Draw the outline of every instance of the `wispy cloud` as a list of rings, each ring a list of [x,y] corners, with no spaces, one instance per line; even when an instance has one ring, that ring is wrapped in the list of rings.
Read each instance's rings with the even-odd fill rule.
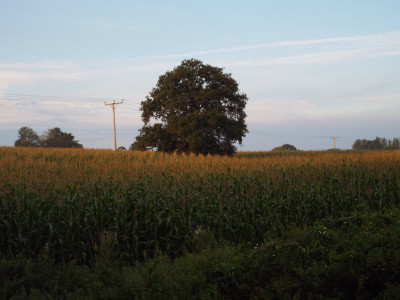
[[[172,66],[170,58],[191,57],[202,55],[216,55],[214,59],[220,62],[217,64],[226,67],[243,67],[266,66],[332,63],[340,61],[378,57],[400,56],[400,30],[386,33],[360,36],[304,40],[295,41],[295,40],[256,44],[189,52],[185,53],[108,61],[95,66],[81,65],[75,62],[66,60],[46,61],[40,61],[31,63],[23,62],[12,63],[0,62],[0,88],[4,89],[14,83],[28,83],[48,81],[73,81],[91,78],[111,73],[116,74],[127,72],[163,72]],[[279,47],[291,51],[293,55],[277,56],[272,56],[268,53],[258,53],[256,57],[251,50],[256,50]],[[228,61],[221,61],[219,54],[230,53],[241,52],[240,58],[234,58]],[[300,47],[301,51],[296,49]]]
[[[224,53],[241,52],[252,50],[256,50],[269,48],[286,47],[310,46],[322,44],[329,44],[343,42],[348,42],[361,41],[365,39],[362,37],[356,37],[352,38],[338,38],[316,39],[314,40],[286,41],[270,43],[266,43],[247,45],[233,47],[214,49],[189,52],[176,54],[167,55],[153,56],[151,57],[156,59],[169,58],[190,57],[199,55],[216,54]]]
[[[74,62],[66,60],[59,60],[55,61],[45,60],[47,61],[42,61],[31,63],[18,62],[16,63],[8,63],[0,62],[0,69],[9,69],[13,70],[17,69],[21,69],[28,70],[26,69],[44,70],[75,70],[79,68],[79,66]]]
[[[353,102],[351,103],[360,102],[364,102],[362,103],[370,102],[374,102],[381,103],[385,101],[389,101],[387,102],[393,101],[400,102],[400,94],[386,94],[372,95],[374,96],[364,94],[363,95],[351,96],[332,96],[328,99],[321,100],[317,101],[313,100],[318,103],[336,102],[334,103],[343,102]]]
[[[42,82],[67,81],[73,82],[85,80],[96,80],[110,76],[125,77],[127,72],[131,73],[152,72],[163,72],[168,68],[174,66],[169,62],[157,62],[143,60],[131,63],[127,63],[123,61],[112,61],[98,62],[96,65],[92,64],[78,63],[66,60],[58,60],[56,61],[18,62],[14,63],[0,62],[0,89],[6,89],[13,84],[26,84]]]
[[[263,98],[251,99],[246,108],[246,112],[248,116],[248,121],[261,124],[265,124],[290,123],[296,121],[308,121],[312,120],[320,122],[328,118],[333,118],[342,117],[344,118],[368,114],[372,114],[379,111],[379,116],[392,114],[397,111],[400,106],[400,94],[384,94],[371,96],[366,94],[363,95],[351,96],[328,97],[328,99],[316,99],[308,97],[301,99],[289,97],[284,92],[281,97],[273,98]]]
[[[359,36],[316,39],[304,40],[293,40],[245,45],[231,47],[193,51],[190,52],[142,57],[134,57],[126,59],[121,59],[109,60],[107,63],[118,65],[122,68],[142,71],[164,69],[171,66],[169,62],[174,61],[178,58],[185,58],[206,56],[214,61],[219,65],[226,67],[243,67],[287,65],[332,63],[347,60],[361,59],[377,57],[400,56],[400,31],[392,31],[383,33]],[[276,55],[277,51],[272,52],[260,50],[267,50],[272,48],[281,48],[283,53],[293,53],[284,55]],[[228,60],[222,54],[233,54],[238,53]]]
[[[9,63],[0,62],[0,88],[7,89],[9,85],[16,84],[62,81],[72,81],[83,80],[85,71],[77,63],[66,60],[60,60],[54,61],[46,60],[47,61]]]
[[[246,59],[238,61],[223,62],[223,66],[247,66],[245,67],[258,66],[289,65],[296,64],[311,64],[330,63],[348,60],[382,57],[400,56],[400,32],[391,32],[381,34],[345,38],[327,39],[303,41],[293,41],[277,43],[281,47],[289,47],[304,45],[324,45],[322,50],[318,47],[314,47],[310,48],[308,53],[302,54],[297,54],[268,58]]]
[[[0,80],[1,84],[0,88],[6,89],[9,85],[14,84],[18,84],[25,83],[23,84],[32,83],[44,82],[63,81],[78,81],[83,79],[83,74],[79,72],[38,72],[30,71],[32,72],[20,71],[16,71],[0,70]]]
[[[74,81],[82,79],[82,73],[77,64],[73,62],[65,60],[60,60],[54,61],[46,60],[46,61],[6,63],[0,61],[0,89],[7,89],[10,85],[17,84],[25,84],[43,82],[66,81]]]
[[[0,77],[0,96],[2,96],[1,91],[3,88],[4,90],[8,88],[8,84],[10,84],[4,80],[1,80],[1,74]]]
[[[350,49],[348,50],[333,51],[329,51],[318,53],[311,53],[305,54],[280,57],[269,59],[264,59],[244,60],[240,61],[220,63],[226,66],[240,66],[244,67],[259,66],[290,65],[297,64],[311,64],[328,63],[337,62],[345,60],[356,59],[361,59],[379,57],[400,56],[400,51],[371,51],[367,49]]]
[[[271,48],[285,47],[295,48],[293,47],[316,46],[322,45],[331,46],[339,46],[347,48],[358,47],[365,47],[372,46],[375,48],[379,47],[385,49],[392,47],[400,46],[400,31],[394,31],[378,34],[366,35],[362,36],[346,37],[330,38],[306,40],[294,40],[266,43],[255,44],[232,47],[195,51],[191,52],[173,54],[167,55],[153,56],[150,58],[157,59],[188,57],[192,57],[200,55],[219,54],[225,53],[242,52]]]
[[[232,52],[242,52],[244,53],[229,61],[221,62],[217,64],[226,67],[248,67],[331,63],[342,61],[378,57],[400,56],[400,31],[395,31],[379,34],[360,36],[294,41],[283,41],[279,42],[249,45],[172,55],[160,56],[156,60],[152,57],[123,61],[108,61],[100,62],[96,65],[65,60],[51,60],[32,62],[20,62],[14,63],[0,62],[0,90],[5,90],[13,84],[52,83],[59,82],[63,84],[80,81],[86,82],[91,86],[101,86],[104,94],[104,87],[107,95],[113,94],[108,91],[114,91],[120,81],[122,88],[127,77],[141,79],[135,88],[135,92],[141,91],[140,95],[134,96],[140,98],[151,88],[158,75],[173,67],[177,61],[168,58],[181,56],[193,56],[197,54],[218,54]],[[273,56],[268,52],[262,52],[256,59],[251,50],[256,49],[270,48],[273,47],[289,48],[291,55],[279,56]],[[214,60],[218,61],[224,56],[216,55]],[[339,101],[336,94],[332,93],[330,99],[334,98]],[[284,111],[283,107],[279,107],[279,111]]]

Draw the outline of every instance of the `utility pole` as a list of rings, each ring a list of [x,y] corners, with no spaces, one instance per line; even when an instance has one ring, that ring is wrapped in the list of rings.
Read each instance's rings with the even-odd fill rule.
[[[116,133],[115,116],[115,108],[118,104],[122,104],[124,100],[123,100],[120,102],[115,102],[115,99],[112,103],[108,103],[104,102],[105,106],[110,106],[112,107],[113,119],[113,125],[114,141],[114,148],[115,152],[117,150],[116,141]]]
[[[334,150],[336,150],[336,139],[341,137],[332,136],[334,137],[330,137],[330,139],[333,139],[334,143]]]

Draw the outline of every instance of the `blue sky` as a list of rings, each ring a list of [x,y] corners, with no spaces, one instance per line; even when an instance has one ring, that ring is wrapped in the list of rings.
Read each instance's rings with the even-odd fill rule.
[[[125,103],[116,108],[118,146],[129,147],[142,124],[139,108],[140,103],[156,84],[159,76],[172,69],[185,59],[197,58],[205,63],[221,67],[238,81],[241,91],[247,94],[249,101],[246,109],[249,132],[239,150],[268,150],[288,142],[303,150],[331,149],[334,143],[329,137],[338,135],[337,148],[349,149],[356,138],[400,137],[400,0],[360,1],[347,0],[247,1],[123,1],[1,0],[0,7],[0,145],[14,145],[20,126],[30,126],[40,134],[50,128],[58,127],[73,134],[87,148],[113,148],[112,115],[110,107],[104,106],[104,101],[126,99]]]

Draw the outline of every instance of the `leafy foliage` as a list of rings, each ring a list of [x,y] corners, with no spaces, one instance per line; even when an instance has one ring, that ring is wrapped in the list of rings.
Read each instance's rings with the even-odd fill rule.
[[[110,261],[103,256],[97,257],[95,262],[89,266],[74,263],[64,264],[57,264],[45,254],[41,254],[38,259],[14,258],[0,260],[0,295],[5,299],[13,298],[22,299],[48,298],[57,299],[232,299],[397,299],[400,291],[400,229],[398,225],[400,212],[398,207],[380,212],[364,213],[341,218],[328,218],[315,222],[311,227],[289,226],[283,231],[272,229],[265,232],[266,239],[254,247],[247,245],[235,245],[222,241],[217,242],[211,233],[202,231],[194,239],[195,251],[183,255],[173,260],[163,254],[131,266],[120,264],[118,260]]]
[[[63,132],[60,128],[56,127],[54,128],[49,130],[41,136],[39,141],[41,146],[45,147],[64,148],[83,148],[82,144],[79,143],[71,133]]]
[[[19,137],[15,142],[14,146],[31,147],[35,147],[39,146],[39,137],[38,135],[32,128],[24,126],[19,129],[18,133]]]
[[[245,120],[246,115],[244,109],[247,102],[247,96],[239,91],[237,82],[220,68],[204,64],[198,60],[192,59],[183,61],[181,65],[159,77],[157,85],[141,104],[142,119],[145,124],[140,130],[133,147],[138,150],[156,149],[165,152],[177,152],[210,154],[233,154],[236,149],[234,143],[241,142],[247,131]],[[150,124],[152,119],[161,123]]]
[[[275,147],[275,148],[271,150],[273,151],[297,151],[297,148],[294,146],[290,144],[285,144],[279,147]]]
[[[400,142],[399,138],[395,138],[392,140],[388,140],[385,138],[376,137],[375,140],[359,139],[358,139],[353,143],[352,148],[352,149],[357,150],[378,150],[387,149],[389,150],[400,149]]]
[[[47,131],[40,138],[34,130],[29,127],[24,126],[20,128],[18,132],[19,138],[15,142],[15,146],[30,147],[37,147],[39,146],[43,147],[66,148],[83,148],[82,144],[79,143],[71,133],[63,132],[60,128],[56,127]]]

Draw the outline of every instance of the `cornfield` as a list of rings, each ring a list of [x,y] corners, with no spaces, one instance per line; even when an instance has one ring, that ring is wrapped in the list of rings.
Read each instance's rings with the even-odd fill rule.
[[[327,217],[344,218],[357,212],[383,210],[400,204],[400,151],[373,151],[367,152],[345,151],[323,152],[239,152],[234,157],[184,155],[147,152],[70,149],[12,148],[3,146],[0,150],[0,257],[37,257],[44,253],[58,262],[68,262],[89,263],[95,257],[118,259],[130,264],[161,252],[175,258],[189,248],[193,239],[199,231],[211,231],[216,238],[238,243],[256,244],[263,241],[268,230],[295,225],[305,227]]]

